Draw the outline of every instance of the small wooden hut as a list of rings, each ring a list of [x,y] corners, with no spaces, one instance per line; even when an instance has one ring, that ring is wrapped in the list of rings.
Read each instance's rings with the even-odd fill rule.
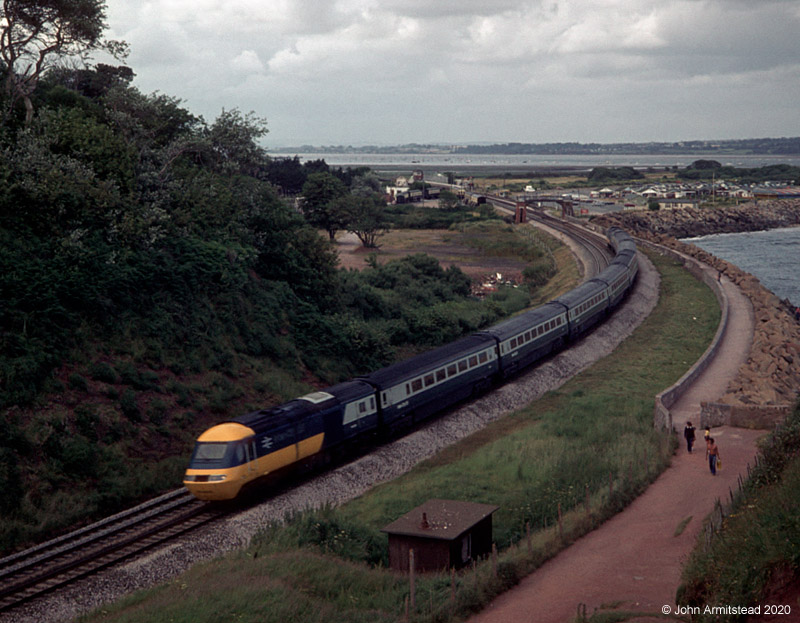
[[[462,567],[474,560],[490,554],[492,546],[492,514],[500,507],[491,505],[438,499],[433,498],[381,529],[389,536],[389,559],[391,568],[405,572],[409,571],[409,553],[413,548],[416,571],[438,571]]]

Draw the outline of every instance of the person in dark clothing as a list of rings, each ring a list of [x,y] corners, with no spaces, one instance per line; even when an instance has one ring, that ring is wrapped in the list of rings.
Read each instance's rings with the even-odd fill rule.
[[[684,436],[686,440],[688,453],[691,453],[695,439],[695,428],[692,424],[691,421],[687,421],[684,430]]]

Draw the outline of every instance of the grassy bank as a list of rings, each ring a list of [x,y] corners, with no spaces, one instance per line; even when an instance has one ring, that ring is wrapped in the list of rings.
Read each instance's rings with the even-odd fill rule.
[[[417,579],[416,610],[409,615],[416,621],[456,621],[477,610],[566,545],[630,503],[667,464],[672,451],[671,441],[652,429],[653,396],[679,378],[704,351],[716,329],[720,311],[712,293],[666,257],[652,257],[662,275],[662,295],[654,312],[615,352],[553,393],[453,446],[401,478],[377,488],[340,508],[300,514],[281,525],[269,526],[249,549],[195,568],[169,584],[126,599],[85,621],[201,622],[223,620],[262,621],[391,622],[404,620],[408,579],[386,569],[387,545],[380,528],[429,498],[440,497],[500,505],[494,519],[494,538],[500,551],[496,561],[488,560],[457,574],[426,575]]]

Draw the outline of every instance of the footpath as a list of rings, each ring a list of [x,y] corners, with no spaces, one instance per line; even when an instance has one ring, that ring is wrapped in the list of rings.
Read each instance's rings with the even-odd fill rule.
[[[671,409],[673,424],[683,443],[682,432],[687,419],[696,426],[698,438],[693,454],[682,443],[669,468],[638,498],[626,509],[546,563],[514,588],[496,599],[482,612],[470,619],[470,623],[569,623],[585,608],[587,617],[600,608],[652,613],[628,621],[657,621],[662,613],[674,613],[676,592],[679,585],[682,567],[695,545],[704,519],[713,509],[716,500],[729,501],[729,489],[735,491],[739,474],[746,476],[748,463],[754,464],[756,440],[766,432],[726,427],[713,428],[711,434],[717,440],[723,465],[717,476],[711,475],[705,455],[705,446],[699,424],[701,402],[718,400],[749,354],[753,333],[753,313],[751,303],[731,281],[723,276],[721,286],[729,301],[728,324],[717,356]],[[688,520],[685,530],[676,535],[679,525]]]

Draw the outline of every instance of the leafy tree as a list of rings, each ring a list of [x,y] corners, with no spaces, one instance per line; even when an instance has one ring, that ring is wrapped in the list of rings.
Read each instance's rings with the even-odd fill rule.
[[[291,158],[272,158],[267,167],[267,179],[278,187],[282,193],[292,195],[300,193],[305,182],[308,174],[298,156]]]
[[[446,211],[451,211],[456,210],[459,206],[459,196],[448,190],[441,190],[439,198],[439,208]]]
[[[355,234],[366,248],[375,248],[377,239],[388,231],[388,218],[385,212],[386,203],[383,196],[376,193],[365,196],[351,195],[340,200],[346,202],[342,209],[346,215],[348,231]]]
[[[92,98],[97,98],[108,93],[113,87],[122,87],[130,85],[135,75],[131,68],[124,66],[115,66],[99,63],[92,68],[77,69],[57,67],[48,76],[53,83],[62,85],[83,95]]]
[[[346,203],[337,200],[347,196],[348,190],[344,183],[331,173],[311,173],[302,188],[303,202],[303,211],[309,223],[328,232],[331,242],[335,239],[335,233],[346,225],[347,219],[345,212]]]
[[[77,58],[85,61],[89,52],[102,48],[117,57],[124,56],[127,51],[125,43],[102,40],[106,7],[104,0],[2,0],[0,12],[0,56],[3,62],[5,88],[8,98],[3,115],[4,120],[8,118],[17,102],[22,100],[25,106],[25,125],[29,126],[33,118],[34,110],[32,96],[43,74],[57,62],[66,58]]]
[[[209,129],[209,139],[216,166],[222,171],[228,173],[242,173],[250,175],[256,174],[267,162],[266,152],[256,141],[268,132],[265,119],[260,118],[253,112],[244,115],[236,109],[228,111],[223,110]]]

